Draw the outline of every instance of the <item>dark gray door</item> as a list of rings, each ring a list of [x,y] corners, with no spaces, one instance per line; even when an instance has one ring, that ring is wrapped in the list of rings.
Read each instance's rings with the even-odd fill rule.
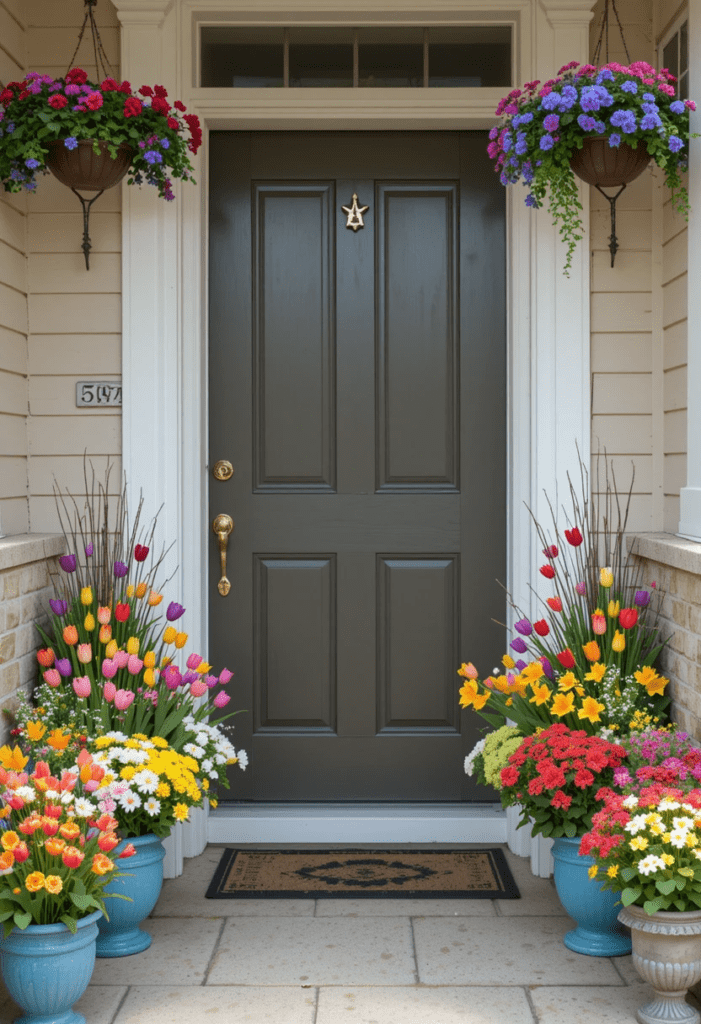
[[[485,133],[429,132],[221,132],[211,135],[210,192],[210,461],[229,459],[236,472],[226,483],[210,478],[210,517],[227,512],[235,521],[228,554],[229,596],[218,595],[219,566],[216,540],[211,534],[211,660],[235,670],[231,703],[249,710],[235,719],[237,743],[249,748],[251,768],[234,776],[236,799],[449,801],[485,798],[463,774],[463,756],[478,735],[471,717],[458,709],[456,667],[468,656],[488,671],[503,652],[504,596],[496,580],[505,580],[505,257],[503,192],[485,154]],[[353,194],[367,210],[357,232],[345,226]]]

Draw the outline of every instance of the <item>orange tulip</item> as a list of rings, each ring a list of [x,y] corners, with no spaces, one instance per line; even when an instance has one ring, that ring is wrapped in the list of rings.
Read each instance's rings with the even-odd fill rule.
[[[64,627],[63,634],[63,638],[66,644],[70,646],[75,645],[78,641],[78,635],[77,628],[73,625],[68,625]]]
[[[96,875],[103,875],[113,870],[114,866],[113,862],[108,857],[101,853],[99,854],[95,854],[93,858],[91,869]]]

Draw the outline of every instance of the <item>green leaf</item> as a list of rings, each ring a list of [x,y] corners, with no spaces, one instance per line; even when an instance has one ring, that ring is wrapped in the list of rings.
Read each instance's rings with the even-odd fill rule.
[[[637,875],[637,869],[631,866],[627,866],[622,868],[620,872],[620,876],[623,880],[627,882]]]
[[[72,903],[81,911],[85,912],[94,902],[90,896],[86,895],[80,896],[73,892],[70,895]]]
[[[629,906],[635,902],[642,894],[642,886],[639,885],[635,887],[626,887],[621,894],[621,901],[624,906]]]
[[[564,832],[566,836],[570,838],[574,838],[577,832],[577,827],[575,821],[568,820],[564,826]]]
[[[77,930],[77,926],[76,919],[72,917],[67,914],[62,914],[59,920],[64,923],[72,934],[76,934]]]
[[[684,877],[691,878],[695,877],[695,873],[693,869],[688,867],[678,867],[678,873]]]
[[[29,912],[17,911],[14,915],[14,920],[15,926],[22,930],[26,929],[32,923],[32,916]]]
[[[667,896],[671,895],[675,888],[675,880],[673,879],[656,880],[656,887],[659,892]]]

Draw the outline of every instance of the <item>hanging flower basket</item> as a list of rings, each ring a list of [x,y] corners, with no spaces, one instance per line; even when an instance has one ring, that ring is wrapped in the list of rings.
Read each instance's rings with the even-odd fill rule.
[[[103,141],[80,140],[74,149],[67,149],[63,139],[49,143],[46,166],[61,183],[72,189],[83,191],[103,191],[117,185],[128,172],[132,158],[133,148],[125,143],[119,145],[114,156],[109,152],[115,148]]]
[[[635,148],[624,142],[615,148],[610,145],[609,137],[599,138],[588,138],[583,141],[582,148],[574,152],[570,161],[571,170],[587,184],[604,188],[614,188],[629,184],[643,173],[648,166],[651,158],[646,146],[642,142]]]
[[[685,217],[689,213],[688,194],[680,176],[687,166],[689,132],[689,110],[696,110],[694,101],[676,99],[675,78],[665,69],[658,71],[642,60],[626,66],[613,62],[600,67],[573,62],[560,69],[557,77],[546,82],[534,81],[510,92],[497,106],[498,124],[491,128],[488,154],[495,162],[495,169],[505,186],[521,182],[528,188],[525,204],[538,210],[548,198],[550,212],[566,246],[565,275],[570,271],[573,253],[584,232],[576,174],[592,185],[620,187],[639,175],[651,159],[663,170],[674,208]]]

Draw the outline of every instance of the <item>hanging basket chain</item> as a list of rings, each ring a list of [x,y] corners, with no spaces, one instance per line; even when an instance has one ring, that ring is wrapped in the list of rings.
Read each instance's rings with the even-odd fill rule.
[[[70,62],[67,71],[73,67],[84,36],[86,28],[89,22],[92,38],[96,71],[96,78],[114,77],[114,72],[106,55],[94,16],[93,9],[97,5],[97,0],[84,0],[85,10],[84,20],[79,33],[77,45]]]
[[[615,17],[621,39],[628,63],[631,63],[630,56],[625,39],[623,30],[616,6],[616,0],[605,0],[604,9],[602,15],[599,34],[593,56],[593,64],[598,66],[601,55],[602,44],[605,38],[605,49],[606,63],[609,64],[609,25],[610,21],[609,10],[612,9]]]

